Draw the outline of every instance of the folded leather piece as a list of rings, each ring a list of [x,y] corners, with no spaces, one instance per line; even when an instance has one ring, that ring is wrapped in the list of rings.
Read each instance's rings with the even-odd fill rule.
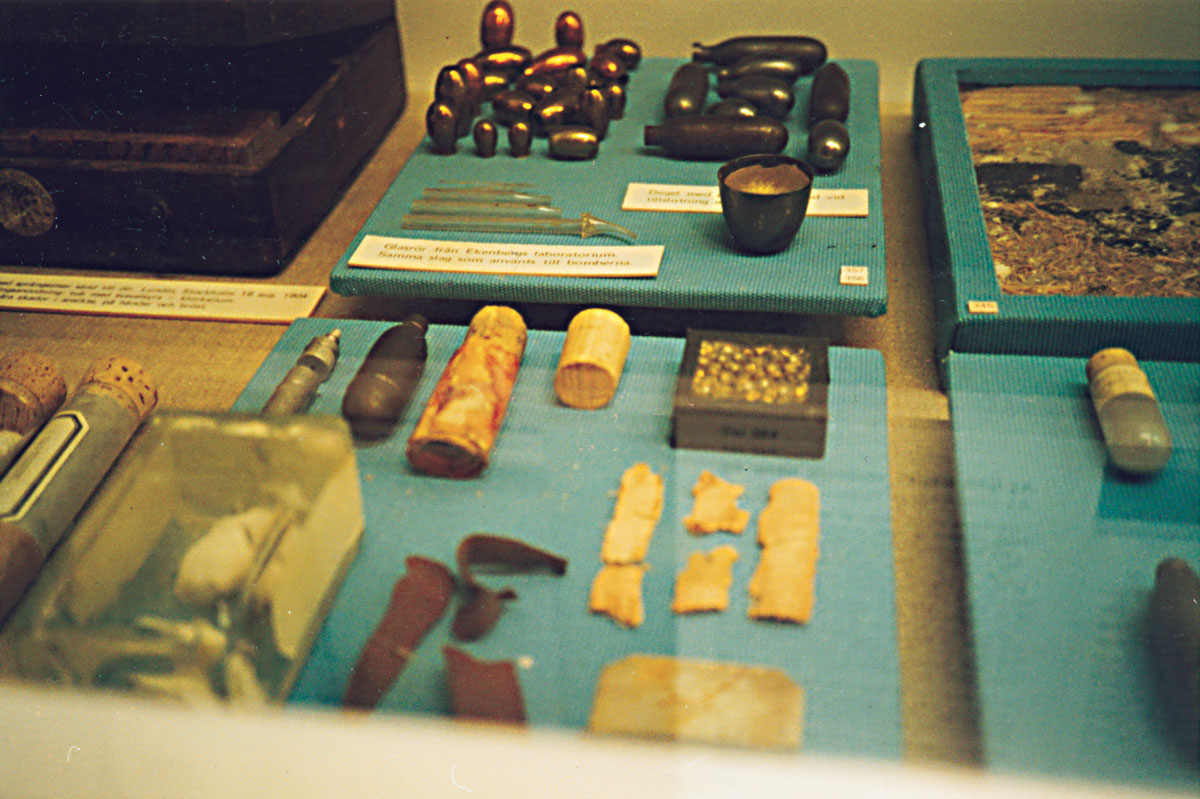
[[[478,566],[490,567],[487,571],[509,574],[545,570],[559,576],[565,574],[568,562],[564,558],[508,537],[478,533],[466,536],[459,544],[456,554],[458,571],[468,591],[468,597],[461,602],[457,610],[452,628],[453,635],[461,640],[473,641],[483,636],[495,625],[503,609],[503,602],[518,598],[511,586],[495,591],[477,581],[472,570]]]

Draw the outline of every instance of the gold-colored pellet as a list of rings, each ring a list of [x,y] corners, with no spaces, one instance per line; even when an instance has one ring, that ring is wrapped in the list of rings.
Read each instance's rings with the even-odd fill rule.
[[[811,364],[808,352],[802,348],[764,344],[750,346],[740,345],[733,342],[704,340],[699,345],[696,369],[693,373],[692,388],[694,394],[717,399],[737,399],[742,401],[775,403],[802,402],[807,398]]]

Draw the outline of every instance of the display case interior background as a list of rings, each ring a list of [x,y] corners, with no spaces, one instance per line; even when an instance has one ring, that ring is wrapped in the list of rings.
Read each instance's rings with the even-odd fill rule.
[[[915,64],[931,57],[1059,57],[1197,59],[1200,55],[1200,18],[1193,0],[1097,4],[1064,0],[925,3],[913,0],[880,4],[865,0],[799,5],[781,0],[733,7],[717,0],[620,6],[596,0],[570,5],[584,17],[590,42],[621,34],[639,40],[648,56],[681,57],[694,41],[713,42],[738,33],[793,32],[817,36],[829,44],[831,57],[870,59],[879,65],[888,271],[888,313],[877,319],[800,318],[783,324],[789,332],[827,335],[835,346],[876,348],[884,352],[905,762],[909,766],[983,763],[965,593],[949,408],[935,363],[932,294],[922,206],[923,187],[913,148],[911,102]],[[519,739],[399,721],[347,725],[330,713],[238,718],[5,685],[0,687],[7,735],[0,747],[0,781],[13,796],[149,794],[169,783],[179,795],[323,795],[352,788],[385,795],[403,784],[424,795],[460,795],[449,774],[480,790],[470,759],[488,758],[492,786],[522,786],[528,795],[558,795],[555,788],[621,786],[632,796],[686,783],[702,790],[847,786],[847,795],[872,796],[907,785],[928,796],[1030,796],[1051,790],[1044,785],[974,777],[805,760],[787,764],[743,753],[705,753],[703,758],[650,746],[595,748],[533,736]],[[231,406],[284,332],[280,326],[0,312],[0,343],[42,351],[55,359],[72,386],[95,358],[118,350],[154,369],[162,387],[160,405],[165,408],[223,410]],[[478,8],[438,0],[398,4],[411,109],[283,272],[269,282],[322,284],[425,131],[419,118],[439,67],[478,48]],[[316,312],[321,317],[396,320],[417,307],[412,302],[329,295]],[[565,7],[543,0],[516,3],[519,38],[549,45],[554,17]],[[1055,783],[1057,796],[1126,796],[1121,787]],[[530,763],[542,763],[554,777],[531,786],[524,769]],[[670,313],[631,322],[668,324]]]

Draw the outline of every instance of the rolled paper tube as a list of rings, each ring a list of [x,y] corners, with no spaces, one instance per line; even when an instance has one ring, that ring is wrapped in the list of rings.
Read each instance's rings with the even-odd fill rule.
[[[462,344],[451,357],[409,439],[406,451],[409,462],[419,471],[440,476],[460,478],[474,477],[486,468],[507,408],[525,349],[527,330],[521,315],[513,309],[502,306],[486,306],[474,315]]]
[[[454,580],[450,570],[440,563],[418,556],[411,556],[406,559],[406,572],[394,585],[388,607],[360,654],[351,674],[342,702],[343,706],[367,710],[375,707],[403,670],[412,654],[427,632],[443,614],[454,592]]]
[[[630,346],[630,330],[628,324],[617,314],[606,309],[594,308],[582,311],[574,317],[569,325],[554,380],[556,395],[562,403],[572,408],[595,409],[603,407],[611,400],[619,384]]]

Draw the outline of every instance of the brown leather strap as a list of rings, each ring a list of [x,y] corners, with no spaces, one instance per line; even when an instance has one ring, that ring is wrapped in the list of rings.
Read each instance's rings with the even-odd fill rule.
[[[407,571],[394,585],[389,606],[365,645],[351,674],[342,702],[343,706],[370,710],[375,707],[403,670],[414,651],[426,633],[441,617],[454,593],[454,579],[451,571],[438,562],[417,556],[406,558]]]

